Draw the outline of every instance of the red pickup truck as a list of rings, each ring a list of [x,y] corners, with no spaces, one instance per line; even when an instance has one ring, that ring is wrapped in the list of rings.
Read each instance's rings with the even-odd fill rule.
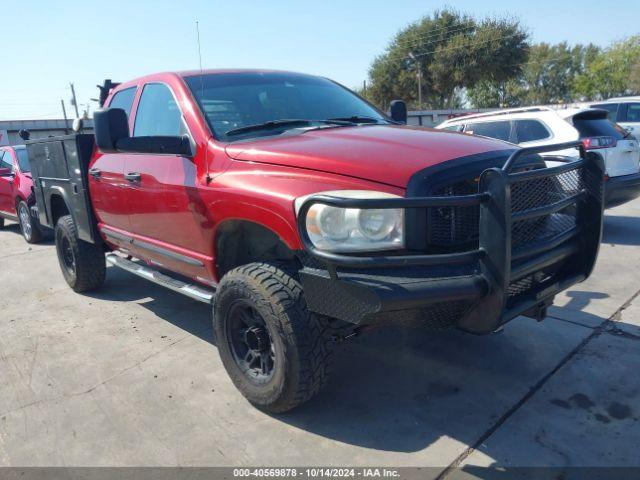
[[[4,226],[5,219],[18,222],[23,236],[28,243],[36,243],[43,239],[43,233],[36,214],[34,214],[35,200],[32,190],[33,185],[27,152],[25,146],[7,146],[0,148],[0,229]]]
[[[233,382],[251,403],[272,412],[283,412],[312,397],[324,385],[330,368],[333,343],[373,325],[395,324],[435,327],[452,326],[474,333],[491,333],[519,314],[541,320],[556,294],[591,274],[601,237],[603,167],[599,159],[585,154],[580,142],[527,149],[491,139],[406,126],[406,106],[396,101],[389,117],[342,86],[324,78],[285,72],[242,70],[155,74],[118,85],[107,81],[101,92],[106,108],[94,114],[95,135],[81,134],[27,142],[33,166],[40,222],[55,228],[56,247],[64,278],[77,293],[100,287],[105,278],[106,262],[213,306],[213,320],[220,356]],[[578,147],[581,157],[555,159],[561,164],[548,169],[538,152]]]

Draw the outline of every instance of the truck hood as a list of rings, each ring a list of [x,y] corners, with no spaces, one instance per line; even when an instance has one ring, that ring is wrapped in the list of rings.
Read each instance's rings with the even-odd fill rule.
[[[518,147],[505,142],[458,133],[417,127],[382,125],[315,129],[300,132],[299,130],[276,137],[233,143],[226,145],[226,152],[233,159],[301,168],[349,176],[403,188],[415,172],[437,164],[461,157],[495,151],[513,150]]]

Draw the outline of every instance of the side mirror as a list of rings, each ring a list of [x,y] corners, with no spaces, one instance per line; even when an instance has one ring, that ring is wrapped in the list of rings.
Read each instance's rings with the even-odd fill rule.
[[[126,112],[122,109],[114,108],[94,112],[94,124],[95,140],[99,150],[103,153],[118,153],[116,145],[119,141],[129,138],[129,133],[128,118]]]
[[[177,155],[190,157],[194,155],[191,141],[188,136],[148,136],[130,137],[127,116],[123,109],[114,108],[94,112],[94,128],[96,143],[101,153],[141,153]]]
[[[405,102],[401,100],[393,100],[390,105],[390,111],[392,120],[403,124],[407,124],[407,107]]]
[[[11,168],[0,168],[0,177],[5,177],[14,175],[13,174],[13,172]]]

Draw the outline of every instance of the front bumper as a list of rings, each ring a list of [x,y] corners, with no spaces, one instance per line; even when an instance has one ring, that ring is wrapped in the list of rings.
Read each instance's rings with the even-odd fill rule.
[[[605,183],[605,208],[611,208],[623,204],[640,196],[640,173],[614,177],[609,177]]]
[[[534,291],[529,292],[526,300],[522,299],[516,304],[497,313],[486,305],[482,307],[483,300],[496,288],[489,277],[479,273],[437,277],[429,277],[426,271],[424,276],[416,278],[414,271],[389,272],[386,276],[375,273],[341,273],[339,278],[333,280],[325,270],[305,268],[300,273],[308,306],[314,312],[360,325],[387,323],[418,326],[441,327],[455,325],[474,333],[489,333],[520,314],[539,319],[544,318],[547,307],[552,303],[554,295],[587,278],[585,274],[575,274],[539,287]]]
[[[520,314],[542,319],[557,293],[586,278],[591,273],[597,256],[602,230],[603,192],[603,162],[599,157],[581,152],[582,159],[553,167],[510,174],[510,167],[519,156],[578,145],[579,143],[517,150],[501,169],[493,168],[484,171],[480,179],[479,194],[461,196],[363,200],[312,195],[300,208],[298,222],[300,236],[307,252],[313,259],[300,273],[308,307],[314,312],[358,324],[367,324],[389,321],[399,323],[409,322],[427,325],[454,325],[474,333],[489,333]],[[304,229],[307,211],[315,202],[345,208],[391,208],[422,209],[447,205],[476,205],[480,207],[479,248],[465,252],[432,254],[414,251],[397,256],[371,256],[341,255],[317,250]],[[539,230],[554,222],[566,222],[569,217],[573,220],[569,228],[538,238],[530,235],[531,225]],[[556,186],[552,196],[545,194],[543,202],[531,186]],[[523,242],[523,232],[533,238]]]

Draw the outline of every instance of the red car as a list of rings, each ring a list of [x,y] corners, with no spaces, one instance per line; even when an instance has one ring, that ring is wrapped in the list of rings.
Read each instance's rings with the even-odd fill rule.
[[[25,146],[15,146],[13,147],[0,147],[0,229],[4,226],[5,219],[19,222],[22,234],[28,243],[38,243],[44,236],[35,211],[35,199],[32,192],[33,184],[27,152]]]
[[[333,343],[372,326],[392,324],[432,327],[454,326],[473,333],[490,333],[520,314],[541,320],[556,294],[591,274],[601,235],[603,166],[597,158],[586,156],[580,142],[526,149],[496,140],[403,125],[407,108],[400,102],[393,104],[391,119],[347,89],[327,79],[301,74],[267,71],[198,71],[152,75],[115,86],[107,81],[101,96],[108,108],[94,114],[95,135],[82,134],[27,142],[37,184],[36,195],[41,223],[55,227],[56,248],[63,275],[75,292],[87,291],[102,286],[108,262],[192,298],[212,304],[218,351],[233,382],[253,404],[273,412],[285,411],[312,397],[327,380]],[[580,147],[581,160],[556,158],[561,165],[548,169],[538,152]]]

